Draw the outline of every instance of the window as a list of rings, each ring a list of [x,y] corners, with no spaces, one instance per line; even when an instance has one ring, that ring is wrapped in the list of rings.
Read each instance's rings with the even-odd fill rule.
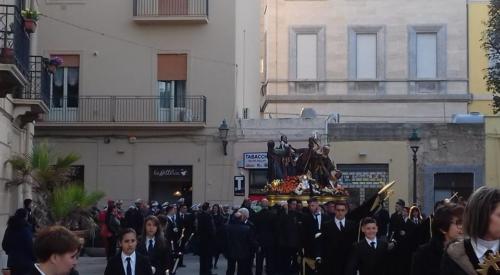
[[[159,80],[158,85],[160,101],[160,107],[162,108],[181,107],[185,107],[185,89],[186,81],[182,80],[173,80],[167,81],[163,80]]]
[[[377,34],[357,34],[356,39],[356,79],[376,79],[377,77]]]
[[[326,37],[325,32],[326,27],[322,26],[291,26],[289,30],[289,79],[302,81],[304,82],[289,82],[289,93],[315,93],[319,92],[323,93],[327,90],[325,83],[317,82],[314,80],[324,80],[326,77]]]
[[[264,190],[265,187],[267,183],[267,170],[265,169],[252,169],[250,171],[249,194],[252,195],[263,195],[267,193]]]
[[[437,33],[417,33],[417,54],[417,78],[437,78]]]
[[[409,36],[409,43],[408,47],[409,55],[409,79],[431,79],[440,78],[442,79],[446,77],[447,56],[446,45],[446,25],[424,25],[422,26],[408,26]]]
[[[186,106],[185,105],[187,71],[187,54],[159,54],[157,59],[158,63],[157,79],[158,81],[158,94],[160,98],[160,108],[182,107]]]
[[[73,55],[56,55],[63,59],[63,65],[57,68],[56,72],[51,77],[51,108],[77,108],[79,104],[79,56]]]
[[[298,34],[297,37],[297,79],[317,79],[317,34]]]
[[[350,193],[350,199],[354,207],[360,205],[378,191],[381,186],[380,183],[387,183],[389,178],[389,168],[388,164],[337,164],[337,168],[342,171],[342,183]]]

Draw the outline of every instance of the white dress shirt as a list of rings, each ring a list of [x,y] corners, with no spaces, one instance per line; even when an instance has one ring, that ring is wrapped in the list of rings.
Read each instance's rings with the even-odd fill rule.
[[[337,220],[339,219],[335,218],[335,222],[339,230],[341,230],[341,223],[343,228],[344,227],[345,229],[345,220],[347,219],[343,218],[342,220]]]
[[[35,263],[35,267],[41,275],[46,275],[41,269],[38,264]]]
[[[130,257],[131,258],[130,265],[131,265],[132,275],[136,274],[135,273],[136,254],[135,252],[135,250],[131,255],[127,255],[122,252],[121,255],[122,262],[124,269],[124,274],[127,274],[127,262],[126,258]]]
[[[376,238],[372,240],[371,240],[366,237],[365,238],[369,246],[372,247],[371,244],[373,241],[375,244],[375,250],[377,247],[377,240]]]
[[[494,254],[498,251],[499,247],[499,240],[489,241],[484,240],[477,238],[479,239],[471,239],[471,244],[478,259],[480,263],[484,263],[484,257],[487,250],[491,250]]]

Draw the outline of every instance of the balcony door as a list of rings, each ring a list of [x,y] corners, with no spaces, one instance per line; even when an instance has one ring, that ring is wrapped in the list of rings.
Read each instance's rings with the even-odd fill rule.
[[[79,67],[59,67],[54,74],[51,75],[50,98],[50,108],[49,117],[51,121],[76,121],[78,118],[79,94]]]
[[[184,103],[185,99],[185,81],[179,80],[162,80],[158,82],[158,90],[159,96],[158,115],[159,121],[184,121],[185,117]]]

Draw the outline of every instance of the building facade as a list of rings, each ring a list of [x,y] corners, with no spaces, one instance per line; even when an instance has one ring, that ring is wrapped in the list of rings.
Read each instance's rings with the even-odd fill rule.
[[[36,5],[31,7],[29,1],[22,1],[6,0],[0,2],[0,165],[0,238],[2,238],[9,216],[18,208],[23,206],[23,200],[32,197],[30,186],[24,185],[7,187],[6,183],[11,180],[14,175],[8,160],[14,156],[30,154],[33,146],[34,126],[34,121],[38,119],[39,115],[47,112],[47,100],[43,96],[48,90],[48,73],[45,66],[44,58],[38,54],[36,47],[37,34],[31,33],[25,25],[25,20],[21,15],[21,9],[37,9]],[[5,256],[0,248],[0,267],[5,266]]]
[[[274,117],[296,117],[304,106],[314,108],[318,114],[326,116],[332,113],[339,113],[342,122],[384,121],[389,122],[449,122],[453,114],[467,113],[467,105],[471,98],[468,91],[467,58],[467,31],[466,2],[461,0],[431,1],[414,1],[402,4],[398,1],[310,1],[271,0],[263,1],[261,29],[262,96],[261,112]]]
[[[241,119],[259,116],[258,34],[259,6],[258,1],[206,0],[142,0],[93,2],[87,1],[58,0],[42,2],[40,8],[43,14],[38,47],[43,54],[60,57],[65,61],[51,79],[49,112],[36,127],[36,140],[46,140],[60,153],[75,152],[81,156],[78,166],[87,189],[104,191],[108,198],[124,200],[126,204],[138,198],[162,201],[176,201],[181,195],[189,202],[215,201],[233,203],[232,186],[223,183],[232,182],[233,156],[236,128]],[[229,132],[219,129],[224,119]],[[227,149],[223,148],[222,139],[227,145]]]
[[[486,23],[488,19],[488,5],[489,1],[468,0],[468,29],[469,75],[469,89],[473,99],[469,107],[469,112],[478,112],[485,115],[492,115],[492,108],[491,104],[492,100],[492,93],[487,91],[486,82],[484,77],[489,64],[488,58],[485,50],[482,46],[482,38],[486,29]]]

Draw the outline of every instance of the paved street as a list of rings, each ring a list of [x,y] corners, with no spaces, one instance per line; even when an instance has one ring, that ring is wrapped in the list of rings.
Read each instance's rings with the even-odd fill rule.
[[[97,275],[104,274],[106,263],[105,258],[101,257],[81,257],[77,268],[80,274],[81,275]],[[180,268],[177,273],[179,275],[197,274],[199,271],[199,264],[197,256],[190,255],[186,255],[184,259],[185,265],[188,267],[184,268]],[[219,260],[218,269],[212,271],[213,274],[217,274],[221,275],[226,273],[226,261],[222,255]]]

